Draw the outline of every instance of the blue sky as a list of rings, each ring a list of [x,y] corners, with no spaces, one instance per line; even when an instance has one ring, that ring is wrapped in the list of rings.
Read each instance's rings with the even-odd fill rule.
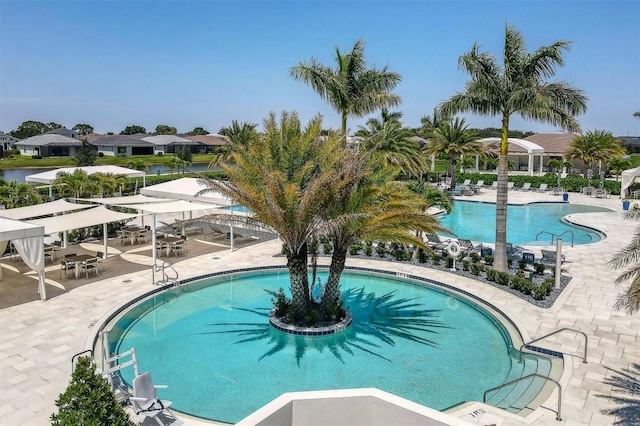
[[[54,121],[70,128],[77,123],[91,123],[99,133],[117,132],[134,123],[151,131],[159,124],[169,124],[184,133],[199,125],[214,133],[234,120],[261,123],[270,111],[297,111],[304,122],[320,112],[324,118],[324,127],[340,127],[340,117],[306,85],[289,77],[289,68],[313,57],[325,64],[334,64],[335,47],[348,52],[359,37],[366,41],[366,57],[370,66],[389,68],[403,76],[395,92],[402,97],[403,124],[418,128],[422,116],[432,113],[435,106],[463,88],[467,77],[457,66],[457,59],[477,41],[500,60],[506,22],[523,32],[529,51],[559,40],[574,41],[556,77],[584,90],[589,98],[588,112],[578,118],[584,130],[606,130],[618,135],[640,135],[640,120],[631,115],[640,109],[640,0],[472,1],[302,1],[142,1],[18,1],[0,0],[0,130],[9,132],[25,120]],[[513,118],[510,128],[538,132],[560,132],[555,126]],[[465,115],[471,127],[500,127],[500,118]],[[367,118],[349,120],[349,128],[354,132]]]

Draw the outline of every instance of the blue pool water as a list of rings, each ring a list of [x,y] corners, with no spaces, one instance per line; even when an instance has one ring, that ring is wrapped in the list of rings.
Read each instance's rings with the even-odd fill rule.
[[[175,408],[179,411],[214,420],[235,423],[285,392],[330,389],[375,387],[437,409],[444,409],[467,400],[481,400],[484,391],[505,381],[514,361],[509,352],[511,342],[503,326],[482,309],[436,288],[388,277],[350,273],[345,273],[342,280],[343,298],[353,315],[353,324],[345,331],[334,335],[309,337],[289,335],[272,329],[268,324],[267,314],[272,306],[271,297],[264,289],[288,288],[288,273],[284,270],[216,278],[161,294],[131,310],[111,331],[112,349],[121,352],[135,346],[141,372],[151,371],[155,383],[170,386],[158,392],[162,398],[172,400]],[[125,368],[122,376],[130,384],[134,373]]]
[[[551,238],[549,234],[540,235],[536,243],[536,237],[542,230],[558,235],[568,230],[572,231],[574,236],[574,244],[585,244],[600,241],[600,235],[592,230],[583,227],[572,225],[561,220],[564,216],[575,213],[596,212],[610,212],[610,209],[593,206],[559,203],[535,203],[526,205],[509,205],[507,212],[507,240],[514,244],[550,244]],[[463,201],[456,201],[452,213],[440,217],[442,225],[453,232],[457,237],[487,243],[495,243],[495,204]],[[565,244],[569,244],[571,236],[568,232],[562,237]]]
[[[250,213],[250,211],[246,206],[240,205],[234,205],[233,208],[233,212],[239,212],[246,213]],[[231,211],[231,206],[226,206],[228,207],[221,207],[221,209],[229,211]]]

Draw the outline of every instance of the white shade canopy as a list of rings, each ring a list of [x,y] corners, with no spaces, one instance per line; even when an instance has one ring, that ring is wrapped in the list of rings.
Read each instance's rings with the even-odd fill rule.
[[[205,210],[218,208],[218,206],[212,204],[189,202],[181,200],[162,203],[134,204],[119,205],[119,206],[138,210],[147,213],[157,214],[162,213],[169,213]]]
[[[122,213],[110,210],[102,205],[78,212],[66,214],[45,218],[30,220],[30,223],[44,226],[46,234],[88,227],[123,220],[131,219],[138,216],[137,214]]]
[[[77,204],[69,202],[64,199],[60,199],[55,201],[30,206],[8,209],[4,210],[0,210],[0,216],[3,217],[13,219],[23,219],[39,217],[67,212],[80,210],[92,207],[94,205],[81,204]]]
[[[125,196],[113,197],[78,199],[81,200],[99,204],[110,205],[142,204],[149,203],[158,203],[169,202],[173,200],[154,197],[144,196],[146,195],[136,194],[138,195]]]
[[[221,206],[229,206],[232,204],[230,198],[218,192],[207,193],[197,196],[195,195],[208,187],[200,183],[201,179],[193,178],[183,178],[170,181],[140,189],[140,193],[148,196],[183,200],[217,204]]]
[[[640,167],[623,171],[621,175],[622,176],[621,183],[621,197],[627,196],[627,190],[635,181],[638,176],[640,176]]]
[[[96,173],[113,174],[115,175],[120,174],[125,175],[132,178],[137,177],[146,177],[146,172],[112,165],[105,165],[103,166],[71,167],[55,169],[48,171],[26,176],[25,179],[26,182],[47,184],[51,184],[57,177],[58,173],[68,173],[72,174],[75,170],[80,169],[87,173],[88,175]]]

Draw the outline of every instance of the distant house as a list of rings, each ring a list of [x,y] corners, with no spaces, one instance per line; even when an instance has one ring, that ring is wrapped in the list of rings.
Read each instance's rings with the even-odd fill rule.
[[[155,154],[154,150],[155,146],[153,143],[127,135],[106,135],[93,140],[89,143],[97,147],[98,155],[111,156],[124,156],[147,155],[153,155]]]
[[[165,153],[175,153],[179,149],[185,146],[189,147],[192,153],[197,153],[206,152],[206,146],[202,143],[193,141],[176,135],[158,135],[152,136],[143,137],[142,140],[154,144],[154,154]]]
[[[64,136],[75,139],[79,139],[79,137],[78,132],[63,127],[63,128],[54,129],[50,131],[44,133],[44,134],[59,135]]]
[[[220,147],[229,144],[227,137],[217,134],[209,134],[207,135],[182,135],[180,136],[191,141],[198,144],[199,152],[212,152],[216,151]]]
[[[619,139],[622,143],[630,152],[635,153],[640,153],[640,137],[626,136],[618,136],[617,139]]]
[[[76,149],[82,146],[82,141],[62,135],[53,133],[47,133],[35,136],[16,142],[14,145],[16,149],[20,150],[20,154],[28,156],[39,155],[43,157],[67,157],[76,155]]]
[[[0,148],[3,150],[11,150],[14,146],[14,144],[20,139],[15,138],[9,134],[3,133],[5,132],[0,132]]]

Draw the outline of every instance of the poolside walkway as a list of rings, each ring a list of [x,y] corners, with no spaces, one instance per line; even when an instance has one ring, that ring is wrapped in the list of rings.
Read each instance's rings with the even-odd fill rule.
[[[605,382],[633,366],[640,358],[640,315],[632,316],[612,310],[617,297],[624,287],[613,284],[618,272],[610,270],[607,263],[613,255],[629,242],[637,224],[622,220],[622,203],[618,198],[598,199],[570,193],[570,202],[606,206],[616,209],[615,213],[574,214],[571,220],[599,229],[608,236],[605,240],[595,244],[563,248],[567,261],[563,267],[573,279],[550,309],[537,308],[499,289],[456,275],[419,266],[360,259],[348,259],[348,265],[369,266],[429,277],[478,294],[508,314],[519,326],[524,337],[534,339],[561,327],[581,329],[589,335],[588,364],[581,363],[582,339],[572,333],[554,336],[545,346],[564,352],[568,361],[563,398],[562,422],[555,421],[556,397],[551,397],[543,406],[535,420],[535,425],[590,425],[629,424],[629,412],[638,419],[640,402],[635,394],[635,403],[619,404],[619,398],[630,396],[619,393],[619,389]],[[43,302],[23,294],[24,300],[13,300],[0,309],[0,424],[15,425],[49,425],[49,415],[56,410],[55,401],[67,386],[70,376],[72,356],[90,347],[98,325],[113,311],[128,300],[153,289],[149,270],[145,269],[83,284]],[[285,264],[285,258],[273,256],[280,252],[281,245],[278,239],[255,244],[234,251],[224,250],[184,258],[173,263],[182,278],[228,269]],[[509,192],[509,202],[558,201],[561,197],[531,192]],[[495,191],[486,190],[480,195],[462,198],[478,201],[495,201]],[[502,425],[526,424],[510,416],[502,416]],[[187,425],[201,425],[210,423],[181,416]],[[617,417],[603,412],[623,409]],[[540,247],[530,247],[535,253]],[[636,387],[640,378],[635,376]]]

